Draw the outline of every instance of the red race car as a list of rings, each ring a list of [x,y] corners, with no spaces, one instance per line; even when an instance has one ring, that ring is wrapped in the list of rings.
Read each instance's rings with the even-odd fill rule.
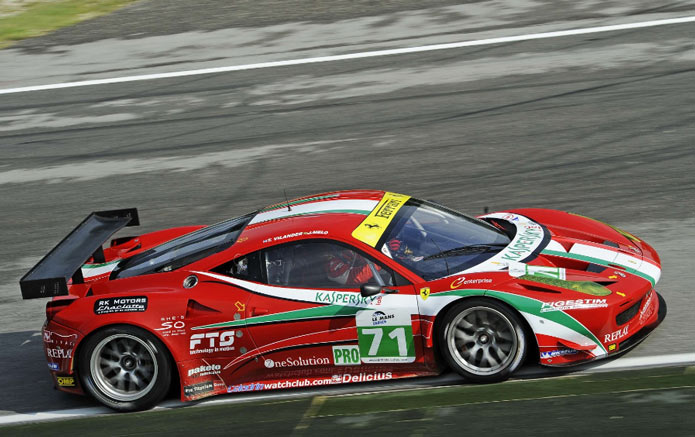
[[[87,394],[121,412],[149,408],[164,398],[172,385],[179,386],[182,400],[192,400],[216,394],[373,381],[438,374],[448,366],[472,382],[489,382],[507,379],[526,358],[547,366],[565,366],[613,356],[640,343],[665,317],[665,303],[653,288],[660,275],[660,261],[654,249],[633,235],[606,224],[571,213],[540,209],[505,211],[472,218],[439,205],[396,193],[363,190],[326,193],[289,201],[209,226],[187,226],[112,240],[108,249],[101,246],[121,228],[140,224],[136,209],[94,212],[20,280],[23,298],[54,297],[47,305],[43,335],[48,366],[59,390]]]

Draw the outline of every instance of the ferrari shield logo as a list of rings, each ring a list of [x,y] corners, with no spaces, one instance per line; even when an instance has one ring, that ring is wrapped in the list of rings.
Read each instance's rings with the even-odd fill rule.
[[[430,293],[430,288],[428,287],[424,287],[420,289],[420,296],[421,296],[423,300],[425,300],[429,297]]]

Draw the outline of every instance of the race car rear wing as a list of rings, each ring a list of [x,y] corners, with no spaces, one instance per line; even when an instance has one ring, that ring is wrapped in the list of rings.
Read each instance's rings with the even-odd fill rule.
[[[93,212],[85,219],[28,272],[19,280],[23,299],[29,299],[68,295],[68,281],[71,277],[74,283],[83,283],[81,267],[92,256],[96,262],[105,262],[102,244],[123,227],[139,225],[139,216],[136,208]]]

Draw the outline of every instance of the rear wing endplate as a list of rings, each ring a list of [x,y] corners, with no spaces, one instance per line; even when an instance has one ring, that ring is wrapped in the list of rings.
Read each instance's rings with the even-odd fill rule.
[[[19,280],[23,299],[43,298],[64,295],[68,295],[68,280],[72,277],[74,283],[83,282],[81,271],[81,266],[92,256],[96,262],[104,262],[104,257],[102,244],[123,227],[139,225],[139,216],[136,208],[93,212],[85,219]]]

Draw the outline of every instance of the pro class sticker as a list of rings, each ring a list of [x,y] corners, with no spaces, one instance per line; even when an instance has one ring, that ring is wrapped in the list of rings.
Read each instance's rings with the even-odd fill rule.
[[[98,299],[94,305],[94,313],[98,315],[117,313],[140,312],[146,311],[148,303],[148,298],[145,296],[132,296],[128,297],[118,297]]]

